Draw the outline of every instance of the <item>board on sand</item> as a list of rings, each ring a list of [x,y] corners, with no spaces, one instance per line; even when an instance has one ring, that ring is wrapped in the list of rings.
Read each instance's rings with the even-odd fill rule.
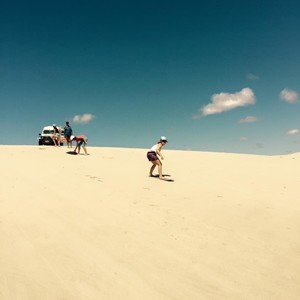
[[[165,181],[172,182],[174,182],[174,179],[170,178],[171,176],[172,175],[164,174],[163,175],[164,178],[162,179],[159,178],[159,175],[155,175],[151,176],[150,177],[158,179]]]

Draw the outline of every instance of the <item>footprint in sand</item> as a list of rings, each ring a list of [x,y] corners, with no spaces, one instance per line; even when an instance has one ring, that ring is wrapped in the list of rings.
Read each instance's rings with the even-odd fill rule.
[[[91,178],[89,179],[94,179],[98,181],[103,182],[101,179],[96,176],[86,175],[84,176]]]

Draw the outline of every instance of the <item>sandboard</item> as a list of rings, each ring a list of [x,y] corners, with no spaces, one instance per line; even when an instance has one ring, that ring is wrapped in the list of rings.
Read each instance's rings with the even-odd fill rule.
[[[162,179],[159,178],[159,175],[155,175],[151,176],[150,177],[165,181],[172,182],[176,181],[172,178],[170,178],[171,176],[172,175],[164,174],[163,175],[164,178]]]

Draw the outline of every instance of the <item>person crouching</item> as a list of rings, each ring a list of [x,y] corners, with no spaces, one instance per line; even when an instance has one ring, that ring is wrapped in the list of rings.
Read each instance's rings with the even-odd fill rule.
[[[74,136],[73,135],[70,137],[70,141],[71,141],[75,140],[76,142],[76,146],[74,150],[74,154],[78,148],[78,152],[77,153],[80,154],[81,147],[81,145],[85,153],[86,156],[87,154],[86,145],[88,142],[88,140],[86,136],[82,135]]]

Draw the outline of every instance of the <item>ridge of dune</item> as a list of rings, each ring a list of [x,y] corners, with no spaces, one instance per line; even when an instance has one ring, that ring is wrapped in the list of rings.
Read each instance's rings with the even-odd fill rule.
[[[276,156],[184,151],[164,149],[163,173],[173,177],[175,182],[164,182],[148,176],[150,165],[146,158],[146,149],[88,147],[89,155],[69,155],[67,147],[17,146],[0,146],[1,153],[0,160],[2,170],[0,196],[0,299],[73,299],[113,299],[143,300],[169,299],[188,300],[195,299],[224,300],[283,299],[296,300],[300,299],[300,230],[299,211],[300,153]]]

